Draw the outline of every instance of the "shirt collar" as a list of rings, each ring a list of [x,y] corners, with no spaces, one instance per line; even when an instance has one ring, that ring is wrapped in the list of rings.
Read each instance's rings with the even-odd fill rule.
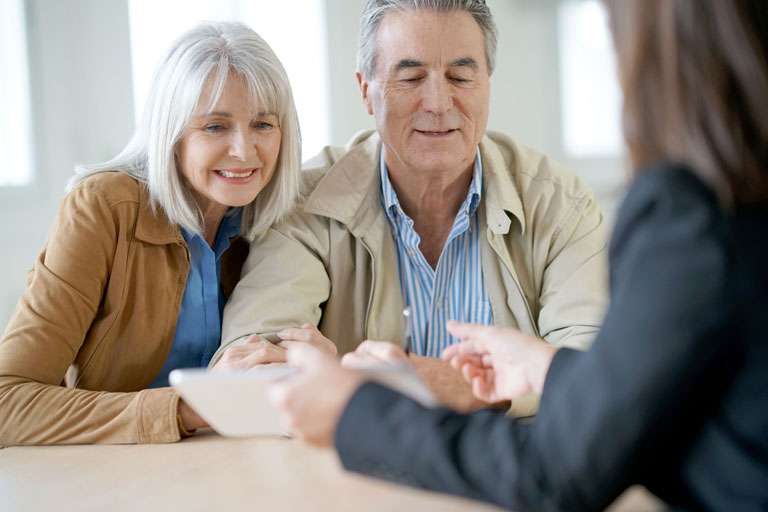
[[[230,245],[230,240],[239,234],[241,229],[242,207],[230,208],[222,220],[217,233],[213,251],[218,258]],[[190,232],[181,227],[182,236],[188,244],[195,239],[200,239],[197,241],[207,246],[207,244],[202,235],[198,233]]]
[[[386,164],[383,157],[383,151],[380,151],[379,166],[382,189],[381,199],[386,214],[390,222],[396,226],[398,216],[402,216],[407,218],[400,205],[399,200],[389,178]],[[482,159],[479,148],[476,151],[476,155],[472,181],[468,190],[467,197],[459,211],[467,209],[469,216],[473,216],[477,208],[482,197]]]

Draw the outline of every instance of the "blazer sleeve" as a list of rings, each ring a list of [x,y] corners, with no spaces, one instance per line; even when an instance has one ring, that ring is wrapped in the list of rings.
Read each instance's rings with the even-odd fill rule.
[[[29,275],[27,284],[0,343],[0,445],[170,442],[180,438],[177,420],[178,395],[169,388],[120,393],[67,388],[63,384],[67,370],[74,361],[97,314],[112,266],[120,231],[133,229],[123,223],[103,195],[84,184],[63,199],[44,248]]]
[[[687,198],[652,187],[648,194],[640,193],[617,226],[613,256],[613,300],[600,334],[589,352],[560,349],[550,367],[538,415],[532,424],[523,424],[496,414],[459,415],[444,409],[427,409],[376,384],[366,384],[353,396],[340,421],[334,440],[345,468],[422,487],[483,500],[520,510],[602,510],[647,468],[672,464],[726,387],[728,363],[739,357],[737,348],[723,334],[732,315],[726,298],[727,268],[725,249],[710,207],[702,207],[701,194]]]

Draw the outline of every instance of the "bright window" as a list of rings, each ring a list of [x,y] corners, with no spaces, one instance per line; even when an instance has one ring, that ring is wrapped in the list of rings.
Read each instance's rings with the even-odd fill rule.
[[[287,3],[270,0],[163,0],[129,0],[135,107],[138,117],[142,112],[146,94],[153,71],[165,49],[183,32],[201,21],[211,19],[239,20],[249,25],[266,40],[280,59],[290,79],[297,108],[302,133],[303,155],[305,159],[314,155],[330,141],[330,127],[324,4],[323,0],[293,0]]]
[[[27,59],[25,21],[23,0],[1,0],[0,5],[0,120],[0,186],[20,186],[29,185],[32,180],[32,162],[30,100]]]
[[[562,117],[562,135],[564,152],[571,158],[588,158],[618,156],[623,152],[623,142],[620,119],[621,113],[621,95],[616,74],[616,63],[605,10],[599,0],[565,0],[559,6],[558,19]]]

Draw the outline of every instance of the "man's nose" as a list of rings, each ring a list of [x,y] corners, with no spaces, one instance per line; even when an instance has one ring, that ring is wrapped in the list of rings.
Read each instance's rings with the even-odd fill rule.
[[[441,114],[446,112],[453,107],[453,93],[450,85],[445,77],[439,76],[432,76],[425,81],[422,88],[422,107],[424,111]]]

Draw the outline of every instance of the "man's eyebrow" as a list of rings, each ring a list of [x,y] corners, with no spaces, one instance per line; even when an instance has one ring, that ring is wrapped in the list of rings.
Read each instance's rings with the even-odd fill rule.
[[[425,66],[424,62],[413,59],[400,59],[394,67],[395,71],[398,71],[402,69],[421,67]]]
[[[476,70],[478,67],[476,60],[470,57],[465,57],[452,61],[450,65],[452,67],[469,67]]]

